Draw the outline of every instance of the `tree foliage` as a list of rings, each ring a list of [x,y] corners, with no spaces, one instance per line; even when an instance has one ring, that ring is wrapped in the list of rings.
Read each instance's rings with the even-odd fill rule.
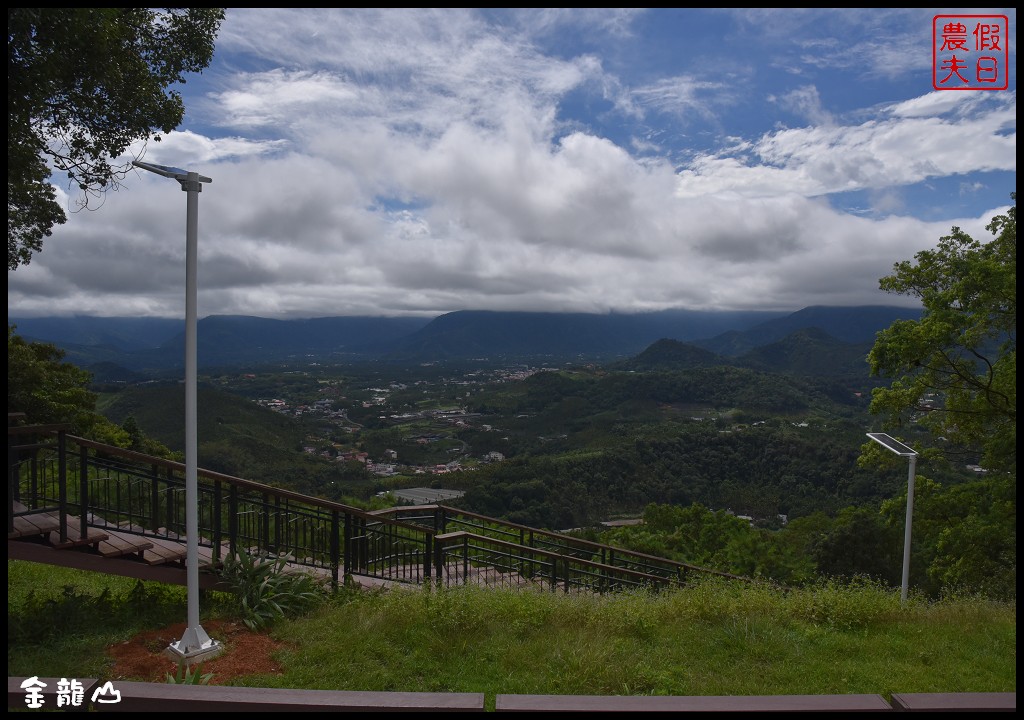
[[[93,424],[95,417],[95,395],[88,390],[89,373],[70,363],[63,362],[64,352],[54,345],[27,341],[15,333],[16,327],[8,325],[8,412],[23,412],[30,422],[39,424],[58,423],[70,423],[75,431],[82,432]]]
[[[979,480],[946,487],[923,476],[919,476],[915,496],[912,554],[910,568],[911,585],[932,595],[954,592],[980,593],[989,597],[1008,599],[1016,596],[1016,485],[1011,475],[999,474]],[[903,529],[907,497],[905,490],[902,495],[882,503],[881,512],[891,532],[901,533]]]
[[[65,361],[65,352],[52,344],[27,341],[16,333],[16,326],[8,325],[8,413],[24,413],[28,422],[34,424],[67,423],[72,433],[115,446],[128,448],[153,455],[167,457],[171,456],[170,450],[160,443],[145,436],[134,423],[118,426],[96,411],[97,397],[89,388],[91,373]]]
[[[925,309],[920,321],[904,320],[879,333],[868,358],[873,374],[894,377],[891,387],[874,389],[871,410],[886,417],[886,427],[897,427],[914,419],[959,450],[981,452],[985,467],[1015,472],[1016,300],[1016,194],[1007,213],[994,217],[986,228],[995,236],[988,244],[977,241],[957,227],[939,241],[937,248],[916,253],[915,260],[896,263],[893,274],[880,279],[882,290],[919,298]]]
[[[212,60],[216,35],[224,16],[223,8],[8,8],[8,229],[9,271],[29,262],[56,225],[67,219],[49,179],[52,167],[67,173],[70,182],[83,192],[85,198],[115,184],[129,166],[114,165],[131,144],[170,132],[182,122],[184,110],[181,96],[170,87],[185,82],[184,73],[201,72]]]

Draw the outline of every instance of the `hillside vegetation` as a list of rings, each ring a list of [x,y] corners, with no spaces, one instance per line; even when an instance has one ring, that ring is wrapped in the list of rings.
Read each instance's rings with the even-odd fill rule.
[[[304,453],[302,447],[313,426],[282,415],[242,397],[207,386],[198,389],[198,464],[206,469],[332,499],[351,494],[370,494],[371,483],[365,474]],[[131,417],[146,435],[156,438],[173,450],[184,449],[184,391],[179,383],[153,383],[123,388],[117,392],[101,394],[99,407],[106,417],[121,425]]]
[[[686,589],[658,594],[573,595],[480,589],[342,592],[310,614],[275,624],[272,635],[288,647],[278,657],[281,673],[240,678],[230,684],[314,689],[483,692],[492,708],[497,693],[621,695],[726,695],[1016,691],[1015,605],[964,597],[931,602],[915,597],[903,607],[897,593],[865,582],[844,586],[826,583],[787,592],[771,586],[708,582]],[[184,593],[149,583],[134,588],[129,581],[27,563],[8,563],[9,674],[109,678],[108,645],[122,642],[144,628],[162,627],[176,612],[185,618]],[[213,613],[227,606],[214,600],[204,606]],[[149,603],[150,615],[135,614]]]

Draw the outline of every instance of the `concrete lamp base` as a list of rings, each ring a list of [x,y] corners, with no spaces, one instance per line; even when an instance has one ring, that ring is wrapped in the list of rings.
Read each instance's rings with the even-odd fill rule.
[[[168,646],[163,653],[180,665],[193,666],[216,657],[225,651],[224,644],[211,639],[200,626],[193,628],[188,628],[181,640]]]

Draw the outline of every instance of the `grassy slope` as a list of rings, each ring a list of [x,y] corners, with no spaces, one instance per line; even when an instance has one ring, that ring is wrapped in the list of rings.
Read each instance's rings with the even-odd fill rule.
[[[309,616],[280,622],[272,632],[293,648],[282,656],[283,675],[246,677],[249,686],[375,690],[484,692],[492,705],[497,693],[718,695],[1000,691],[1016,691],[1015,606],[962,598],[933,604],[915,600],[901,608],[897,593],[873,587],[822,587],[785,593],[766,587],[712,584],[659,595],[573,596],[464,588],[432,592],[344,593]],[[104,676],[103,647],[147,627],[159,627],[184,616],[184,590],[148,584],[144,602],[131,601],[132,581],[9,561],[9,675]],[[83,613],[81,601],[68,602],[61,587],[72,584],[93,597],[109,586],[116,600]],[[48,614],[25,610],[29,588],[42,588],[35,595],[54,599]],[[24,637],[26,624],[43,627],[48,616],[52,624],[37,637]]]

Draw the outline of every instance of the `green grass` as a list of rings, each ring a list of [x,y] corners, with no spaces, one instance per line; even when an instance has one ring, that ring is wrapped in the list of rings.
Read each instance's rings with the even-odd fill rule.
[[[34,563],[8,560],[8,656],[9,676],[105,677],[110,666],[103,649],[114,643],[126,641],[142,630],[159,628],[187,618],[185,588],[157,583],[142,583],[133,579]]]
[[[930,602],[915,597],[904,607],[897,592],[867,584],[844,587],[829,584],[785,592],[771,587],[711,582],[688,589],[657,594],[573,595],[466,588],[375,592],[344,591],[309,615],[277,623],[271,632],[289,648],[279,654],[283,675],[247,677],[235,683],[251,686],[364,690],[483,692],[492,706],[497,693],[626,695],[727,695],[946,692],[1016,691],[1015,603],[996,603],[975,597]],[[67,638],[53,638],[26,658],[21,644],[12,645],[9,633],[9,673],[14,674],[82,674],[103,661],[85,657],[86,638],[82,638],[78,657],[62,657]],[[24,581],[9,580],[9,607],[25,595]],[[93,652],[101,657],[103,645],[94,636]],[[57,656],[38,666],[47,651]]]

